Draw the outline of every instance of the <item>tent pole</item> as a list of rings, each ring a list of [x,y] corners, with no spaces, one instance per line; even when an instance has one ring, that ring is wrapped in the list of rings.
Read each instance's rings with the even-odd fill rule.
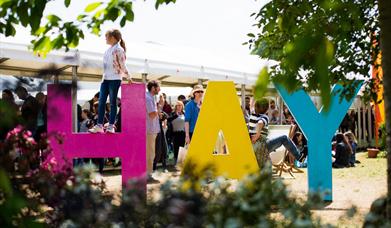
[[[363,123],[361,117],[362,110],[361,112],[362,104],[362,100],[361,100],[362,98],[360,97],[357,113],[358,121],[357,121],[358,137],[359,142],[360,146],[364,146],[361,144],[363,144],[362,140],[363,136],[362,138]]]
[[[368,136],[369,134],[368,138],[369,138],[368,140],[369,146],[372,146],[373,137],[372,126],[373,128],[372,121],[372,108],[370,102],[367,107],[368,107],[368,111],[367,113],[368,119],[367,117],[368,121],[368,124],[367,122],[368,128]]]
[[[72,66],[72,108],[73,112],[72,123],[73,132],[77,132],[78,128],[78,120],[77,101],[77,66]]]
[[[245,110],[245,94],[246,96],[245,91],[245,84],[241,84],[241,102],[242,110]]]
[[[282,98],[279,94],[278,92],[277,98],[279,102],[278,101],[279,115],[280,115],[279,124],[281,125],[283,124],[282,121],[283,118],[282,118],[284,114],[283,111],[283,102]]]
[[[142,73],[142,81],[145,85],[147,82],[147,75],[149,74],[145,73]]]

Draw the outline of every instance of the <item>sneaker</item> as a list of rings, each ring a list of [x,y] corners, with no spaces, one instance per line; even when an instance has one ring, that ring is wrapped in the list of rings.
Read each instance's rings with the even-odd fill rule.
[[[115,133],[115,130],[113,125],[109,125],[106,130],[106,133]]]
[[[103,127],[100,125],[95,125],[94,127],[88,130],[90,133],[104,133]]]
[[[150,184],[156,184],[160,183],[160,181],[156,179],[151,176],[149,176],[147,180],[147,183]]]

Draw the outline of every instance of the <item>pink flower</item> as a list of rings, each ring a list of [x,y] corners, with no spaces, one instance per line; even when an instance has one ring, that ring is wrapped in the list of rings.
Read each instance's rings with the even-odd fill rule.
[[[57,172],[56,166],[57,168],[57,162],[55,157],[53,156],[48,156],[47,158],[41,165],[42,168],[47,170],[52,171],[54,172],[55,170],[53,169],[56,169]]]
[[[30,137],[25,140],[33,145],[36,145],[36,143],[34,139],[35,138]]]
[[[26,139],[30,138],[32,135],[32,133],[30,131],[26,130],[23,132],[23,138]]]

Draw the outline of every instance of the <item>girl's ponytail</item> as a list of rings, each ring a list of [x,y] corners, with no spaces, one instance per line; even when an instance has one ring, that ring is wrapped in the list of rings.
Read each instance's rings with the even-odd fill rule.
[[[126,46],[124,41],[123,40],[122,38],[120,41],[120,45],[124,50],[126,53]]]

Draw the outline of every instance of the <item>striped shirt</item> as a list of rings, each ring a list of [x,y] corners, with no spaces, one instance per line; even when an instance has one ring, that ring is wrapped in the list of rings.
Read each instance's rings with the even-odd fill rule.
[[[267,115],[263,114],[258,114],[260,115],[255,114],[251,114],[249,119],[248,126],[249,131],[250,135],[256,134],[258,132],[256,131],[261,131],[261,135],[265,137],[265,139],[268,135],[268,130],[269,118]],[[261,123],[265,124],[264,125],[262,129],[257,129],[259,125],[257,124]]]
[[[123,78],[120,76],[124,76],[128,74],[129,74],[126,65],[126,55],[124,49],[120,46],[119,42],[111,47],[105,52],[103,61],[104,71],[103,76],[103,80],[120,80]]]

